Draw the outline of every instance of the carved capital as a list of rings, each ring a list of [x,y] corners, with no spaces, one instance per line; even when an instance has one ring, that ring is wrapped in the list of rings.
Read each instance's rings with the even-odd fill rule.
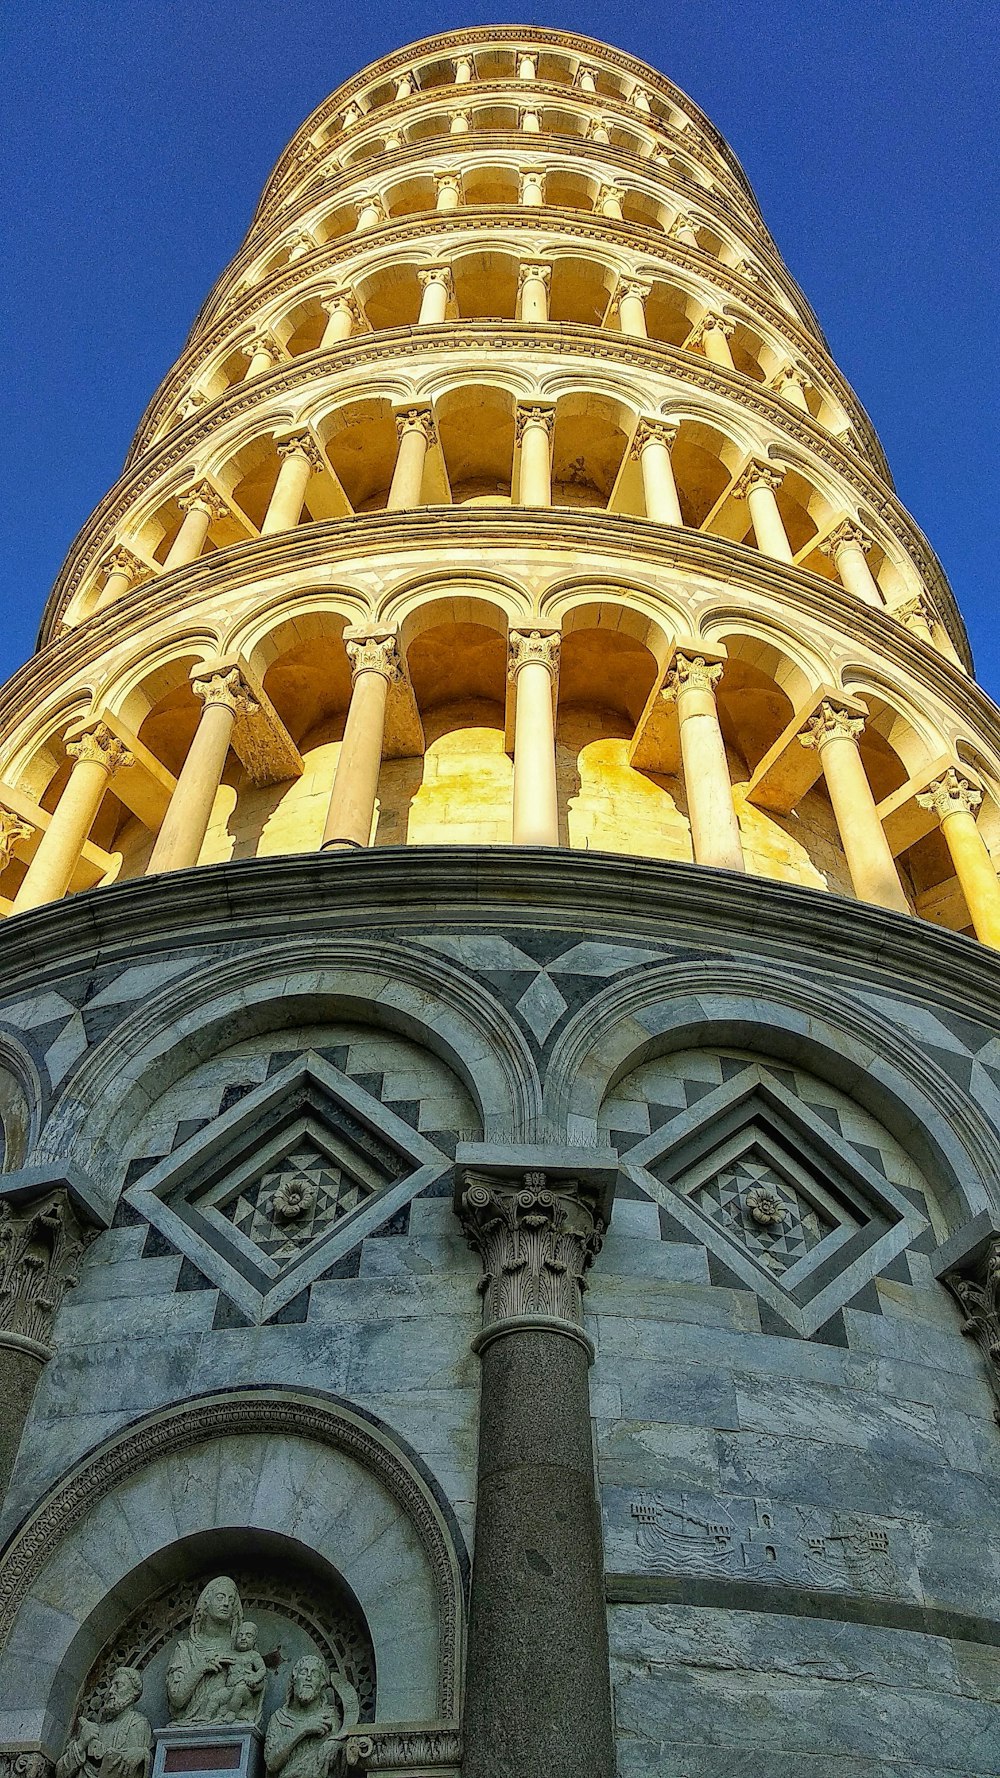
[[[951,767],[925,791],[916,795],[916,803],[922,808],[933,811],[940,821],[944,821],[948,816],[958,813],[972,813],[982,802],[983,792],[955,768]]]
[[[30,824],[20,819],[7,810],[0,809],[0,870],[5,868],[16,845],[22,840],[29,838],[34,830]]]
[[[416,432],[422,433],[429,448],[436,442],[437,435],[432,410],[428,407],[412,407],[397,412],[395,418],[397,437],[401,440],[406,434]]]
[[[851,520],[843,520],[828,536],[821,546],[821,553],[835,562],[843,548],[857,548],[867,555],[872,547],[871,541],[861,527]]]
[[[663,696],[669,700],[675,699],[685,690],[707,691],[713,693],[723,673],[723,663],[709,663],[704,656],[683,654],[677,651],[663,687]]]
[[[544,429],[550,439],[554,428],[555,409],[553,404],[540,402],[531,403],[527,402],[517,405],[515,417],[515,442],[518,447],[522,444],[526,429],[533,427]]]
[[[744,500],[757,488],[762,487],[775,491],[782,485],[783,471],[770,462],[758,459],[754,459],[747,465],[734,485],[732,491],[734,498]]]
[[[237,714],[250,715],[255,714],[259,707],[237,666],[216,671],[207,666],[204,671],[191,675],[191,683],[194,694],[206,706],[222,705]]]
[[[180,419],[190,419],[207,405],[208,397],[203,391],[196,389],[191,389],[183,398],[178,406],[177,412]]]
[[[342,119],[341,126],[342,129],[347,129],[352,127],[361,120],[363,113],[360,108],[356,103],[352,102],[346,109]]]
[[[513,681],[522,667],[530,664],[544,666],[554,681],[558,674],[560,659],[560,635],[556,632],[546,632],[539,629],[510,629],[508,636],[508,677]]]
[[[315,251],[317,245],[315,239],[305,231],[298,231],[292,238],[290,246],[289,261],[293,262],[311,252]]]
[[[451,65],[453,76],[456,83],[465,83],[471,81],[475,76],[475,64],[473,58],[469,55],[461,55],[452,60]]]
[[[440,194],[442,190],[451,190],[461,197],[462,185],[462,177],[460,172],[446,170],[437,172],[433,175],[436,193]]]
[[[600,116],[595,118],[590,122],[587,133],[587,139],[594,141],[601,145],[608,145],[610,141],[610,134],[608,122],[605,118]]]
[[[551,1317],[581,1325],[586,1275],[602,1244],[605,1224],[594,1208],[585,1202],[572,1180],[549,1184],[545,1173],[525,1173],[519,1180],[501,1179],[469,1171],[465,1176],[459,1211],[467,1240],[481,1259],[484,1273],[480,1286],[484,1301],[484,1326],[518,1317]]]
[[[390,685],[402,681],[403,673],[396,635],[372,634],[358,636],[345,640],[345,647],[351,667],[352,686],[365,673],[379,673]]]
[[[526,282],[532,281],[542,283],[547,290],[551,279],[552,267],[550,263],[530,260],[522,262],[519,268],[517,291],[519,296]]]
[[[0,1778],[53,1778],[55,1768],[53,1762],[42,1750],[33,1748],[5,1747],[0,1749]]]
[[[288,458],[297,456],[305,459],[314,473],[324,468],[324,460],[319,447],[310,433],[302,432],[275,441],[277,455],[283,461]]]
[[[419,269],[417,273],[418,282],[423,289],[436,285],[442,286],[451,298],[454,294],[453,279],[451,269],[448,265],[441,264]]]
[[[20,1204],[7,1198],[0,1200],[0,1331],[45,1348],[49,1342],[55,1316],[67,1290],[77,1282],[77,1266],[88,1242],[98,1231],[82,1223],[65,1189],[57,1188]]]
[[[675,238],[683,232],[697,234],[698,224],[695,219],[685,213],[679,213],[673,220],[667,232],[669,238]]]
[[[619,280],[615,294],[616,307],[624,298],[634,298],[643,303],[649,295],[652,287],[649,281],[634,277],[624,277]]]
[[[387,151],[393,151],[402,147],[404,140],[402,133],[398,130],[390,130],[386,134],[383,140],[383,148]]]
[[[194,508],[207,513],[214,521],[222,518],[228,511],[227,504],[220,494],[205,481],[200,481],[195,483],[186,491],[178,496],[177,504],[185,514]]]
[[[412,70],[408,70],[396,78],[396,88],[395,97],[397,101],[402,101],[411,96],[419,87],[419,81],[416,72]]]
[[[577,68],[574,78],[574,85],[582,87],[584,91],[592,92],[596,91],[596,85],[597,69],[592,65],[581,63]]]
[[[540,116],[537,106],[533,105],[519,110],[518,117],[518,130],[536,133],[540,128]],[[529,119],[534,120],[533,124],[529,124]]]
[[[856,742],[864,730],[865,717],[855,715],[832,701],[824,699],[815,714],[810,717],[803,732],[797,737],[803,746],[821,748],[832,739],[847,739]]]
[[[365,196],[358,205],[359,213],[369,211],[373,213],[377,221],[387,221],[387,214],[383,200],[380,195],[373,193]]]
[[[269,333],[263,332],[254,336],[243,345],[242,352],[249,361],[258,356],[266,355],[272,365],[276,363],[280,356],[279,349],[273,337]]]
[[[118,546],[102,562],[101,567],[107,580],[116,576],[125,576],[131,586],[139,581],[148,571],[137,557],[124,546]]]
[[[519,177],[519,199],[523,203],[529,190],[534,190],[544,197],[544,191],[546,175],[544,170],[536,169],[522,172]]]
[[[702,344],[708,333],[715,332],[727,339],[734,335],[735,323],[726,317],[710,311],[697,323],[685,345],[689,348]]]
[[[975,1340],[985,1359],[990,1382],[998,1400],[993,1414],[1000,1424],[1000,1236],[989,1243],[974,1269],[966,1271],[958,1269],[945,1273],[943,1280],[956,1298],[965,1317],[962,1333]]]
[[[911,632],[925,639],[931,636],[936,619],[936,615],[928,599],[923,595],[917,595],[892,609],[891,615]]]
[[[345,311],[350,314],[353,321],[357,321],[361,315],[356,297],[351,289],[344,287],[333,292],[320,300],[320,307],[328,316]]]
[[[122,741],[99,721],[75,739],[66,743],[66,753],[77,760],[101,765],[111,778],[119,770],[131,766],[134,762],[133,756]]]
[[[764,285],[765,280],[759,267],[751,260],[745,258],[740,261],[735,269],[739,276],[758,286]]]
[[[792,364],[787,364],[781,368],[773,378],[773,387],[780,396],[788,386],[795,385],[804,391],[811,387],[811,382],[807,372]]]
[[[659,444],[669,450],[675,442],[678,430],[677,423],[657,417],[641,418],[632,439],[631,454],[636,460],[640,459],[645,448],[651,443]]]

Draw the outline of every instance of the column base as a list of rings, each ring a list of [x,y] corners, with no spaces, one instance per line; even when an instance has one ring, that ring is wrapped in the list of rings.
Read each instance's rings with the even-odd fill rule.
[[[322,842],[319,851],[324,852],[343,850],[350,851],[365,851],[369,849],[363,842],[347,838],[334,838]]]
[[[538,1332],[560,1334],[582,1346],[587,1355],[588,1365],[592,1365],[596,1356],[593,1341],[577,1323],[558,1317],[536,1315],[513,1317],[497,1321],[480,1331],[471,1342],[473,1352],[479,1355],[495,1340],[509,1334]]]

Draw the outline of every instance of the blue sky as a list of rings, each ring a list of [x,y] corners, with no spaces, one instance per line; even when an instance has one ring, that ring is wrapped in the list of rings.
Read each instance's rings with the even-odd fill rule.
[[[1000,10],[971,0],[635,0],[625,8],[590,0],[525,9],[506,19],[494,5],[300,0],[264,5],[257,0],[21,0],[5,9],[2,50],[10,135],[4,191],[4,406],[0,562],[0,679],[31,653],[41,608],[73,536],[116,476],[145,403],[179,351],[203,296],[238,247],[271,164],[307,113],[358,67],[418,36],[479,23],[516,22],[581,30],[641,56],[679,85],[709,114],[741,158],[784,257],[818,312],[834,354],[881,432],[900,494],[937,549],[967,618],[981,682],[1000,697],[997,567],[1000,551],[998,172]]]

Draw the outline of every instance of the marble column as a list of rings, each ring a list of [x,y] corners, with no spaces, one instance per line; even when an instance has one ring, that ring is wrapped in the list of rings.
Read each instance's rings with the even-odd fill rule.
[[[520,265],[517,292],[517,307],[518,319],[524,323],[543,323],[549,320],[548,295],[552,268],[550,264],[537,261],[525,261]]]
[[[346,639],[345,645],[352,671],[351,698],[321,845],[321,850],[362,849],[370,844],[383,750],[387,699],[390,686],[403,678],[396,635],[374,633]]]
[[[927,599],[922,595],[917,595],[892,609],[890,614],[914,635],[927,644],[936,647],[933,631],[934,613]]]
[[[601,1524],[596,1484],[588,1379],[593,1348],[581,1324],[586,1275],[602,1244],[606,1211],[579,1180],[550,1181],[542,1171],[503,1176],[465,1172],[457,1207],[467,1238],[483,1264],[484,1327],[475,1342],[482,1366],[475,1541],[467,1662],[463,1774],[473,1778],[614,1778],[615,1766]]]
[[[675,239],[687,246],[697,248],[699,244],[697,238],[696,225],[691,218],[683,214],[678,214],[674,219],[668,231],[668,237]]]
[[[276,442],[280,466],[268,506],[261,525],[260,536],[265,537],[294,529],[300,522],[307,486],[313,474],[323,468],[324,460],[317,444],[309,434],[302,433]]]
[[[721,663],[710,663],[702,656],[677,651],[662,696],[676,704],[682,765],[695,863],[743,872],[745,868],[739,825],[734,806],[728,762],[717,709],[715,689],[724,669]]]
[[[858,742],[864,728],[864,717],[855,716],[828,699],[823,701],[799,738],[802,745],[816,747],[855,892],[858,898],[904,914],[909,910],[860,755]]]
[[[516,412],[515,439],[521,450],[519,493],[518,505],[534,507],[548,507],[551,503],[551,455],[555,413],[554,406],[546,403],[525,403],[518,406]]]
[[[513,793],[513,844],[555,846],[559,844],[554,719],[555,687],[558,680],[560,641],[558,634],[524,628],[511,630],[509,637],[508,676],[514,684],[515,704]]]
[[[867,564],[867,556],[872,546],[861,527],[851,521],[844,521],[832,532],[821,546],[821,553],[832,560],[844,588],[863,602],[877,609],[883,609],[883,599],[879,588]]]
[[[623,208],[619,191],[614,185],[605,185],[599,190],[596,208],[596,213],[609,219],[620,221],[624,220]]]
[[[395,416],[398,441],[397,457],[387,500],[387,510],[392,511],[414,508],[420,505],[427,450],[436,440],[436,431],[431,410],[426,407],[415,407],[401,411]]]
[[[436,194],[436,211],[441,212],[452,212],[458,208],[461,200],[461,175],[456,172],[444,172],[434,175]]]
[[[272,369],[279,356],[278,348],[270,335],[264,334],[255,337],[242,348],[249,360],[243,380],[250,380]]]
[[[212,522],[222,517],[227,510],[225,502],[207,482],[199,482],[179,497],[177,503],[184,515],[181,525],[164,560],[163,569],[165,573],[188,565],[200,557]]]
[[[596,78],[594,69],[587,65],[581,64],[577,71],[575,82],[583,93],[592,94],[597,93]]]
[[[647,116],[652,115],[652,108],[649,96],[644,88],[636,85],[631,96],[633,104],[637,110]]]
[[[632,441],[631,454],[640,463],[646,516],[658,522],[680,526],[683,521],[670,453],[677,434],[677,425],[654,417],[640,420]]]
[[[472,58],[467,55],[461,55],[452,62],[455,84],[467,84],[472,82],[474,78],[474,64]]]
[[[734,486],[733,493],[736,498],[746,500],[750,511],[756,545],[761,551],[780,561],[792,563],[793,555],[777,503],[775,491],[782,484],[783,472],[769,462],[754,460],[745,469]]]
[[[102,564],[106,577],[94,609],[100,610],[115,602],[145,577],[149,578],[149,571],[133,553],[121,545],[111,552]]]
[[[382,199],[378,196],[373,194],[364,199],[360,205],[356,227],[356,232],[364,232],[386,221],[387,217]]]
[[[36,1191],[15,1197],[0,1194],[0,1364],[4,1378],[0,1404],[0,1501],[4,1499],[37,1383],[52,1353],[51,1336],[56,1315],[66,1293],[77,1281],[77,1269],[89,1240],[98,1232],[77,1209],[64,1186],[40,1184]],[[8,1175],[8,1186],[17,1176]]]
[[[75,740],[66,743],[66,752],[75,762],[57,804],[14,899],[12,912],[18,913],[61,898],[66,893],[106,791],[116,771],[131,765],[134,760],[122,742],[102,723],[96,721]]]
[[[422,326],[442,324],[446,317],[448,304],[455,294],[450,267],[442,264],[418,270],[417,275],[422,294],[417,324]]]
[[[341,289],[332,293],[330,297],[320,303],[328,318],[320,342],[320,348],[324,349],[352,337],[358,318],[357,302],[349,289]]]
[[[616,299],[620,331],[628,335],[645,339],[647,335],[644,303],[651,289],[649,283],[636,279],[623,279],[619,284]]]
[[[415,80],[413,74],[408,71],[397,77],[396,81],[395,100],[400,102],[412,96],[416,88]]]
[[[545,177],[544,171],[535,169],[524,172],[519,177],[519,201],[526,207],[541,207],[544,203]]]
[[[471,124],[471,113],[466,110],[459,110],[452,114],[449,128],[452,135],[463,135],[470,132]]]
[[[530,52],[521,52],[518,59],[518,79],[523,80],[535,80],[537,76],[538,54]]]
[[[602,146],[610,145],[610,132],[606,119],[599,117],[593,120],[588,131],[588,139]]]
[[[917,795],[917,804],[937,815],[977,938],[982,942],[1000,950],[1000,883],[995,865],[976,822],[974,811],[982,801],[982,791],[955,768],[950,768],[925,791]]]
[[[805,372],[791,363],[782,367],[773,380],[773,387],[779,396],[805,413],[809,413],[806,391],[810,386],[809,378]]]
[[[197,866],[227,760],[231,738],[237,715],[254,712],[256,704],[238,668],[213,671],[210,665],[191,674],[192,690],[204,707],[146,868],[146,876]]]
[[[520,130],[526,133],[537,134],[541,131],[540,114],[537,108],[531,107],[520,110],[518,122]]]
[[[731,370],[735,368],[729,341],[736,325],[726,317],[711,314],[702,318],[687,342],[688,349],[702,343],[706,358],[712,363]]]

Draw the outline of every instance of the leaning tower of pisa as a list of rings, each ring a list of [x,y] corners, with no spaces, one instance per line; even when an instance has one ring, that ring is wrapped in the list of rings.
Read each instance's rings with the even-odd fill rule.
[[[428,38],[360,72],[308,118],[278,162],[244,240],[143,417],[121,476],[79,534],[44,612],[37,652],[0,693],[0,1374],[0,1778],[278,1777],[587,1778],[749,1778],[977,1778],[1000,1771],[1000,1035],[1000,713],[975,683],[964,626],[932,548],[896,497],[878,438],[778,252],[735,157],[696,106],[650,66],[575,34],[511,27]]]

